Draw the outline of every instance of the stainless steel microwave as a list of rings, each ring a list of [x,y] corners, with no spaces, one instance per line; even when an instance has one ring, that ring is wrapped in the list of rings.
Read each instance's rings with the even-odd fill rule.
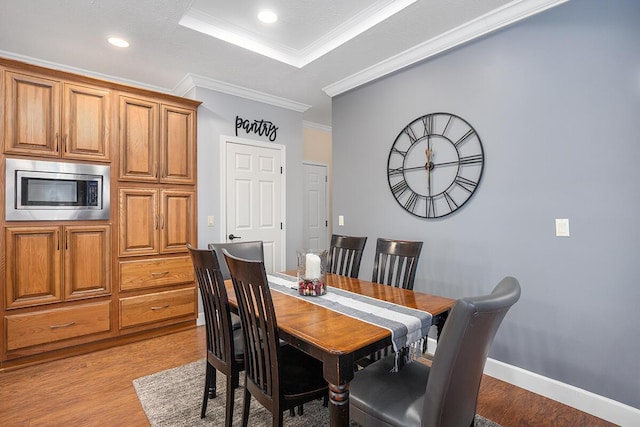
[[[110,202],[110,166],[68,163],[55,161],[42,161],[6,158],[6,220],[40,221],[45,220],[109,220]]]

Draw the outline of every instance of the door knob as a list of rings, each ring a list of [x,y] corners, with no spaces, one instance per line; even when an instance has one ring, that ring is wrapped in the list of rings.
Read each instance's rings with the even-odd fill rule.
[[[229,234],[228,237],[229,240],[240,239],[242,238],[238,236],[236,236],[232,235],[234,234]]]

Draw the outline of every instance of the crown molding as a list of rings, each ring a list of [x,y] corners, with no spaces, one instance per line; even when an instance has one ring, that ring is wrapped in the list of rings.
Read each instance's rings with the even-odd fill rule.
[[[303,120],[303,128],[331,133],[332,131],[332,127],[330,126]]]
[[[279,97],[247,88],[206,77],[189,73],[174,87],[174,94],[183,95],[195,88],[204,88],[267,104],[274,106],[291,110],[302,113],[312,107],[306,104]]]
[[[537,14],[570,0],[516,0],[455,28],[449,31],[415,46],[387,59],[323,88],[324,92],[331,97],[338,95],[411,65],[500,29],[531,16]]]

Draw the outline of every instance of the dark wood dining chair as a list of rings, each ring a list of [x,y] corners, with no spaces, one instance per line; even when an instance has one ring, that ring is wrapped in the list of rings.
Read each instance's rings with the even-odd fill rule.
[[[376,244],[376,248],[372,278],[372,282],[413,290],[419,257],[421,253],[423,242],[419,241],[412,241],[378,238]],[[359,359],[356,363],[361,367],[365,367],[377,360],[392,353],[394,349],[390,345],[387,348],[379,350],[367,357]]]
[[[205,418],[208,400],[216,397],[216,371],[220,372],[226,376],[226,399],[225,426],[230,427],[232,423],[234,402],[234,390],[239,384],[239,374],[244,368],[244,345],[241,329],[233,329],[228,298],[216,252],[212,250],[195,249],[191,245],[187,244],[192,260],[205,314],[206,340],[207,347],[205,383],[201,414],[201,418]]]
[[[362,426],[375,426],[468,427],[474,425],[478,393],[488,353],[499,326],[510,308],[518,301],[521,291],[519,283],[514,277],[505,277],[489,295],[461,299],[457,301],[446,322],[438,343],[431,367],[418,361],[406,365],[396,373],[390,372],[394,364],[394,355],[384,358],[357,372],[350,385],[350,417]]]
[[[361,261],[365,245],[368,237],[356,237],[332,234],[329,255],[329,272],[332,273],[357,278],[359,274]]]
[[[322,362],[289,345],[280,345],[276,316],[263,262],[242,259],[232,256],[224,249],[225,258],[229,268],[241,318],[245,349],[245,387],[242,425],[246,427],[248,423],[251,395],[272,414],[272,425],[281,427],[283,423],[283,411],[290,410],[314,399],[327,396],[329,387],[323,377]]]
[[[376,246],[372,279],[373,282],[390,285],[407,289],[413,290],[418,261],[422,248],[423,242],[417,241],[409,241],[378,238]]]

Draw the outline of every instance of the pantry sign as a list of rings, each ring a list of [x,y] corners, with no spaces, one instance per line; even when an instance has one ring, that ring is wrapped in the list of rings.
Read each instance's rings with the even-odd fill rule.
[[[242,130],[247,134],[255,134],[261,136],[266,136],[271,142],[275,142],[277,135],[278,127],[274,125],[271,121],[263,120],[253,120],[253,121],[236,116],[235,131],[235,135],[239,136],[237,131]]]

